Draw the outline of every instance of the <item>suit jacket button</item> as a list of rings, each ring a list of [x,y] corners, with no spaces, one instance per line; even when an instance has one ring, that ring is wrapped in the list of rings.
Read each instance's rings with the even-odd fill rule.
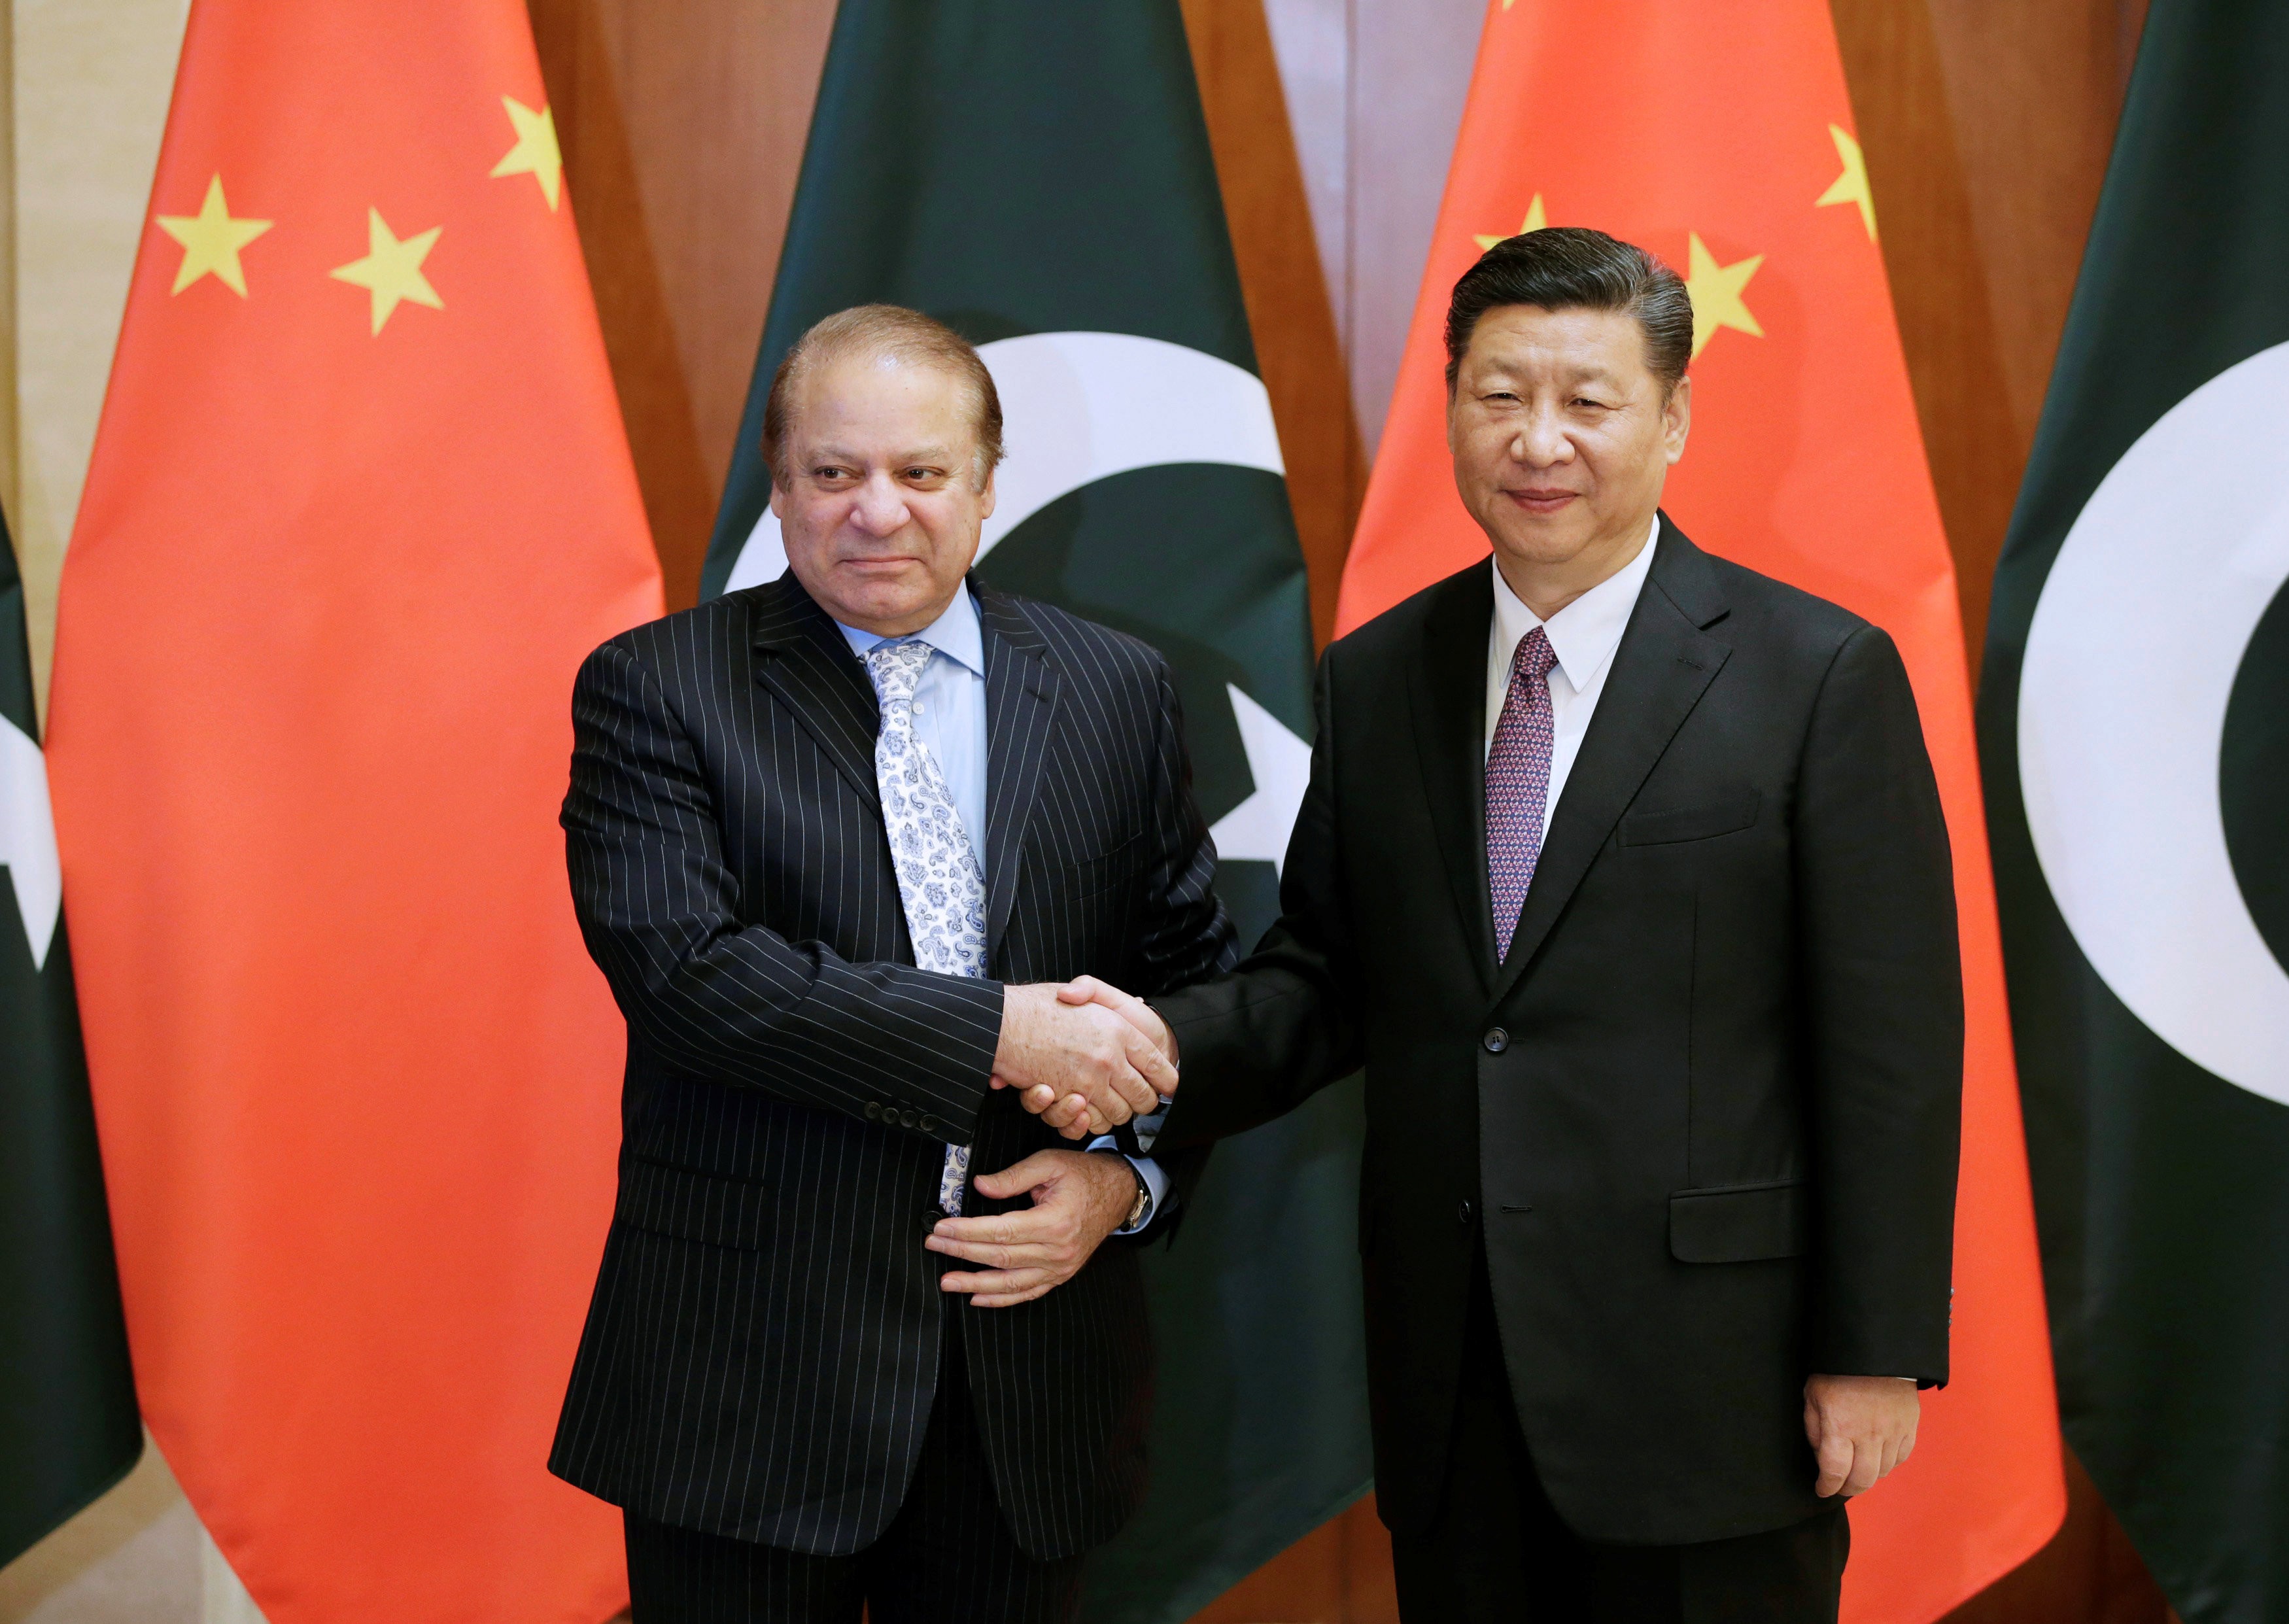
[[[922,1132],[934,1134],[937,1132],[943,1125],[941,1120],[933,1115],[924,1114],[920,1118],[918,1127]]]
[[[940,1209],[934,1206],[925,1210],[922,1218],[922,1228],[925,1233],[933,1231],[937,1224],[947,1215]]]
[[[876,1101],[867,1101],[864,1108],[864,1113],[866,1118],[871,1121],[880,1120],[883,1113],[881,1105]]]
[[[1456,1222],[1461,1226],[1467,1227],[1472,1223],[1474,1213],[1473,1204],[1467,1198],[1458,1203],[1456,1212]]]
[[[1483,1039],[1483,1046],[1490,1053],[1499,1054],[1506,1051],[1510,1039],[1506,1029],[1497,1027],[1488,1030]]]
[[[910,1108],[899,1112],[897,1118],[899,1125],[910,1130],[917,1128],[919,1121],[919,1114]]]

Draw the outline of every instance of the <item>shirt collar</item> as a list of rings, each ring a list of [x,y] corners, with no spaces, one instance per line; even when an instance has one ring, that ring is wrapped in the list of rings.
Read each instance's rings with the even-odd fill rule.
[[[985,675],[980,615],[975,597],[965,582],[943,613],[929,626],[905,637],[888,638],[836,621],[853,651],[861,657],[885,642],[921,641],[980,677]]]
[[[1495,563],[1490,562],[1494,585],[1495,622],[1500,633],[1505,665],[1519,642],[1536,626],[1542,627],[1567,682],[1577,693],[1585,690],[1612,658],[1651,566],[1660,529],[1657,514],[1646,543],[1629,564],[1543,621],[1513,592]]]

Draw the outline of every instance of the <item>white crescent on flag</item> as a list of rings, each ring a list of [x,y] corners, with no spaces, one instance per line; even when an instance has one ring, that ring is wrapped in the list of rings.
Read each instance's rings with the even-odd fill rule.
[[[2190,1060],[2240,1088],[2289,1104],[2289,976],[2260,932],[2235,876],[2224,828],[2219,772],[2226,712],[2250,638],[2289,572],[2289,343],[2261,351],[2203,384],[2152,425],[2107,474],[2070,529],[2045,583],[2028,632],[2017,712],[2022,799],[2045,879],[2083,955],[2139,1020]]]
[[[60,871],[44,754],[36,742],[8,719],[0,716],[0,864],[6,867],[36,970],[43,968],[59,922],[61,895]]]

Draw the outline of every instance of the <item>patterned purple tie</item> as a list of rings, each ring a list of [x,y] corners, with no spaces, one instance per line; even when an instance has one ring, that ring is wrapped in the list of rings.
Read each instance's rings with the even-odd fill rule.
[[[1554,738],[1554,718],[1546,680],[1557,659],[1543,628],[1537,626],[1519,642],[1513,657],[1506,696],[1486,764],[1486,835],[1493,919],[1498,944],[1497,962],[1506,957],[1541,852]]]

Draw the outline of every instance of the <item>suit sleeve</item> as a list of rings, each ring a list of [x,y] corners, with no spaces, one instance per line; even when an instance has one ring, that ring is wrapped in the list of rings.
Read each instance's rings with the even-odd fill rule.
[[[1336,819],[1336,757],[1339,729],[1335,712],[1332,652],[1321,660],[1314,694],[1315,732],[1309,782],[1282,867],[1281,914],[1251,956],[1229,975],[1150,999],[1177,1036],[1182,1083],[1158,1144],[1192,1145],[1244,1131],[1282,1115],[1361,1064],[1360,979],[1348,914]]]
[[[738,920],[737,883],[723,858],[715,806],[694,747],[658,684],[626,647],[608,643],[586,661],[574,687],[571,780],[562,814],[574,906],[587,946],[635,1036],[665,1061],[692,1077],[756,1089],[788,1103],[849,1113],[914,1110],[923,1136],[963,1143],[972,1137],[998,1044],[1003,996],[1000,982],[935,974],[894,963],[850,964],[818,941],[797,942]]]
[[[1142,968],[1135,991],[1148,996],[1198,982],[1232,966],[1239,956],[1234,925],[1214,889],[1216,862],[1214,843],[1195,797],[1180,700],[1164,662],[1155,669],[1157,692],[1152,832],[1154,852],[1145,887],[1145,908],[1137,956]],[[1182,1146],[1155,1139],[1150,1156],[1168,1177],[1168,1198],[1156,1201],[1152,1219],[1131,1238],[1168,1235],[1206,1169],[1207,1145]]]
[[[1820,1373],[1911,1376],[1926,1386],[1946,1381],[1954,1206],[1960,1124],[1964,1022],[1954,886],[1948,832],[1908,676],[1889,636],[1864,627],[1840,647],[1815,703],[1800,765],[1793,838],[1817,1207],[1817,1285],[1808,1367]]]

